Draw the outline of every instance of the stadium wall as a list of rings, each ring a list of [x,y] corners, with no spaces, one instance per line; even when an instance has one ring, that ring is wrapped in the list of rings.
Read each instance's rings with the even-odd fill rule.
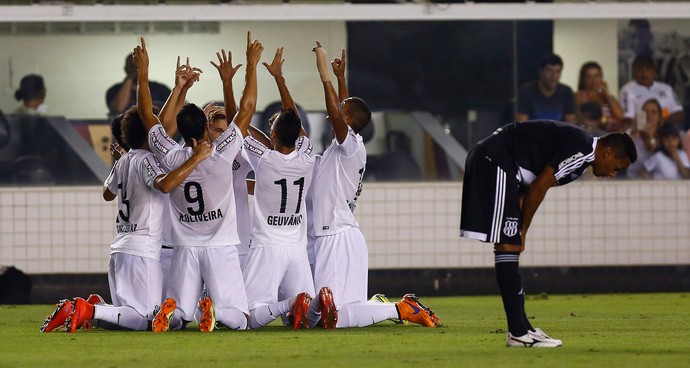
[[[527,245],[528,250],[520,258],[526,284],[538,285],[537,290],[552,292],[690,290],[690,184],[686,181],[640,181],[584,180],[567,186],[551,190],[534,218]],[[492,245],[458,238],[462,183],[367,183],[355,214],[369,245],[370,289],[390,292],[411,288],[425,294],[478,294],[494,292]],[[69,285],[82,284],[107,294],[107,269],[110,243],[114,235],[115,203],[102,201],[100,187],[26,187],[22,188],[0,188],[0,265],[12,265],[33,276],[35,291],[70,291]]]

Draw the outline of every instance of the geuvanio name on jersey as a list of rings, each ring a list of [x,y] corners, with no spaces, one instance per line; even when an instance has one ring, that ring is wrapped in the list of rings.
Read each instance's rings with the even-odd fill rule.
[[[137,228],[137,224],[127,224],[123,225],[116,225],[117,232],[120,233],[126,233],[135,232]]]
[[[267,221],[268,225],[279,226],[292,226],[301,224],[302,220],[302,215],[300,214],[298,215],[282,216],[272,215],[268,216]]]

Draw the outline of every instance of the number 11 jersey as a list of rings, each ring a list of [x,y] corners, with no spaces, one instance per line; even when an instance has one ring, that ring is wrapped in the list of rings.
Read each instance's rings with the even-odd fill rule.
[[[245,147],[249,161],[255,172],[256,181],[254,192],[254,212],[253,231],[250,248],[266,246],[307,246],[307,220],[305,199],[312,180],[314,161],[312,145],[307,137],[302,136],[297,139],[294,151],[286,155],[270,149],[249,135],[245,140]]]

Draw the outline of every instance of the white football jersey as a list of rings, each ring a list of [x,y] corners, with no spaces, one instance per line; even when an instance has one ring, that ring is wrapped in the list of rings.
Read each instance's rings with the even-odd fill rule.
[[[314,182],[315,174],[312,177],[312,182],[307,193],[305,201],[307,208],[307,224],[308,222],[307,235],[312,238],[316,235],[314,233],[313,212],[313,194]],[[321,159],[321,155],[316,154],[318,155],[314,155],[314,160],[313,173],[315,173],[318,169],[319,164]]]
[[[254,194],[254,217],[251,247],[272,246],[307,246],[307,226],[305,198],[312,180],[314,162],[312,146],[308,138],[302,136],[297,139],[294,151],[286,155],[270,149],[249,135],[244,141],[248,159],[254,170],[256,179]]]
[[[313,210],[314,232],[315,236],[324,236],[336,234],[344,231],[351,227],[359,227],[353,215],[359,194],[366,163],[366,150],[361,136],[348,127],[348,134],[341,145],[335,138],[329,147],[324,151],[317,169],[314,174],[313,197]]]
[[[168,196],[154,189],[154,180],[157,176],[165,174],[155,156],[150,151],[139,149],[132,149],[119,159],[104,184],[112,194],[116,194],[118,198],[118,211],[116,221],[116,228],[117,234],[111,244],[111,253],[124,253],[159,260],[163,233],[162,216]]]
[[[235,200],[234,193],[231,187],[233,183],[233,171],[229,169],[241,148],[242,134],[233,122],[229,128],[212,143],[212,156],[199,163],[182,184],[171,192],[169,209],[172,232],[170,241],[172,246],[205,247],[218,247],[236,245],[240,243],[237,231]],[[149,131],[149,146],[166,170],[170,171],[180,166],[193,155],[193,148],[183,147],[173,140],[169,138],[162,125],[158,124]]]
[[[243,147],[234,159],[232,168],[233,172],[233,187],[236,203],[236,207],[237,229],[240,242],[238,246],[238,255],[246,255],[249,251],[249,243],[252,229],[251,224],[251,219],[249,209],[249,196],[247,186],[247,176],[252,170],[251,166],[247,160],[246,151]]]

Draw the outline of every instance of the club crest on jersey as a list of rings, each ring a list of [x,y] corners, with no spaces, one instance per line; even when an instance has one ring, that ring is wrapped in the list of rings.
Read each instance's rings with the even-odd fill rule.
[[[515,236],[517,234],[518,230],[518,222],[513,220],[506,220],[504,224],[504,226],[503,231],[506,236],[511,237]]]

